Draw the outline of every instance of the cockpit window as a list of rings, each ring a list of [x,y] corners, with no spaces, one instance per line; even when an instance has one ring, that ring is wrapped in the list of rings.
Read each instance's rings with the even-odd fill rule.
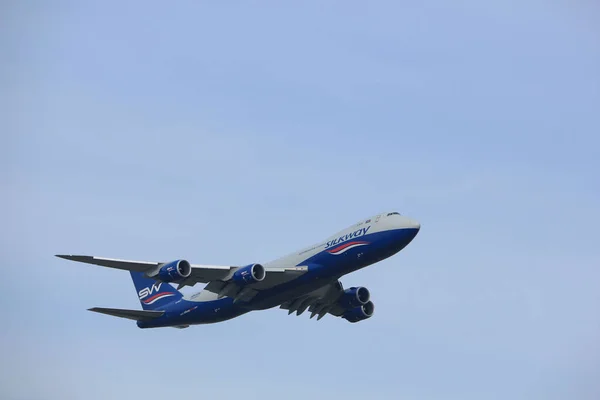
[[[396,215],[401,215],[397,212],[390,212],[392,213],[388,213],[387,216]]]

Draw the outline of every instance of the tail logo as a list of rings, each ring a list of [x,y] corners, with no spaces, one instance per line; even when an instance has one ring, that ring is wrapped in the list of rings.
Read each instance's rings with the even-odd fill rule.
[[[150,287],[144,288],[139,291],[138,295],[140,301],[147,305],[150,305],[164,298],[174,296],[174,293],[169,292],[165,292],[159,293],[160,288],[163,282],[159,282],[154,284]]]

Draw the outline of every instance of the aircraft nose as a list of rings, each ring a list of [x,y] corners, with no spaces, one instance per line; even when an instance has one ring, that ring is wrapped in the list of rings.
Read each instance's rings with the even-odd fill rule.
[[[401,222],[402,228],[409,229],[416,229],[417,231],[420,230],[421,225],[420,224],[418,221],[406,217],[405,216]]]
[[[416,237],[419,232],[421,226],[419,222],[413,219],[406,217],[402,216],[398,216],[394,223],[393,228],[396,233],[396,238],[395,245],[396,251],[399,251],[410,243]]]

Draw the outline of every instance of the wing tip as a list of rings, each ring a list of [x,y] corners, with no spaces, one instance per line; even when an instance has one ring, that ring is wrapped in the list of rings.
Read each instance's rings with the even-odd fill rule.
[[[55,257],[56,257],[68,260],[76,261],[80,261],[82,260],[91,258],[92,257],[81,255],[76,255],[60,254],[56,254]]]

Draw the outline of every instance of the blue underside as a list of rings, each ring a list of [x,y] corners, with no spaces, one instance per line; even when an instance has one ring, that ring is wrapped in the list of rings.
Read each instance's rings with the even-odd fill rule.
[[[334,255],[325,250],[305,260],[297,265],[308,266],[308,271],[296,279],[267,290],[262,291],[247,303],[239,302],[234,304],[232,298],[227,297],[217,300],[206,302],[194,302],[181,299],[160,308],[166,311],[164,316],[151,321],[137,323],[140,328],[162,327],[167,326],[201,324],[220,322],[239,316],[253,310],[266,309],[276,306],[289,299],[316,289],[344,275],[387,258],[398,252],[408,245],[418,233],[418,229],[399,229],[370,234],[360,237],[360,241],[368,242],[368,244],[351,248],[340,254]]]

